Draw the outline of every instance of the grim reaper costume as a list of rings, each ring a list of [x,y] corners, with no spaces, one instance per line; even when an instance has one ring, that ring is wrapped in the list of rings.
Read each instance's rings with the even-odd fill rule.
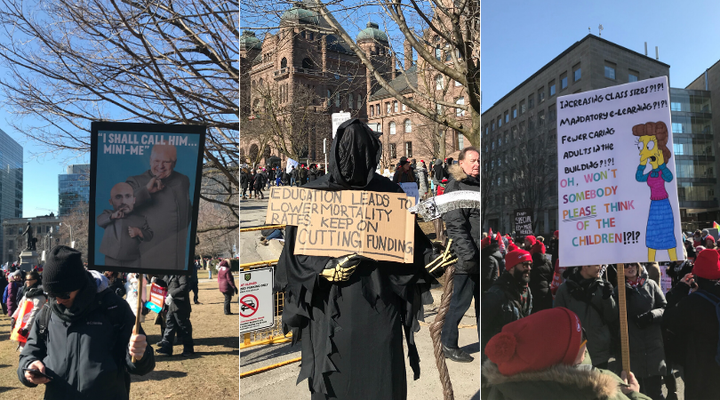
[[[293,344],[300,340],[302,347],[302,363],[298,382],[307,379],[313,400],[327,399],[388,400],[407,399],[407,386],[402,338],[404,333],[415,380],[420,377],[419,358],[413,335],[419,330],[418,320],[423,318],[422,295],[434,280],[425,270],[425,266],[433,254],[432,244],[416,223],[414,263],[408,264],[370,260],[361,256],[355,269],[346,281],[334,281],[326,279],[323,270],[345,258],[296,255],[294,249],[297,227],[287,226],[285,246],[278,262],[275,286],[276,290],[285,291],[285,308],[283,314],[283,330],[293,332]],[[382,144],[367,125],[356,119],[351,119],[340,126],[331,147],[329,173],[308,184],[304,188],[329,191],[354,190],[402,193],[401,187],[375,172],[381,156]]]

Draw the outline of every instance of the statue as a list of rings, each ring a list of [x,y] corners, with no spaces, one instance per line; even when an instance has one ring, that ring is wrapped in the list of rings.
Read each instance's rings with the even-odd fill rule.
[[[27,236],[26,241],[26,246],[25,250],[28,251],[35,251],[36,249],[36,244],[37,240],[33,235],[33,230],[30,221],[28,221],[26,227],[26,228],[22,234],[23,236]]]

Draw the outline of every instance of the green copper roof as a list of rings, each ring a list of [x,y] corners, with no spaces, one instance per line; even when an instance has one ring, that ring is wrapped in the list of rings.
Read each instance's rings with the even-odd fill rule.
[[[383,31],[379,30],[379,25],[372,22],[368,22],[367,28],[359,32],[356,38],[356,42],[365,39],[370,39],[375,40],[381,42],[388,42],[388,37]]]
[[[319,19],[318,14],[313,11],[307,9],[303,4],[298,2],[294,4],[293,8],[292,8],[284,13],[281,18],[281,22],[285,21],[286,22],[305,24],[311,24],[316,25],[319,23]]]
[[[261,49],[262,45],[261,41],[256,37],[254,32],[246,30],[244,30],[239,40],[239,44],[241,49],[249,50],[252,49]]]

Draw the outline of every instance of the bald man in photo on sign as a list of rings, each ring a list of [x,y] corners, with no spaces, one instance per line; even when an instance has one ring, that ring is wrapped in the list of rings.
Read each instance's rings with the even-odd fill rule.
[[[147,217],[148,222],[154,233],[154,239],[150,242],[144,242],[140,244],[141,260],[142,266],[147,268],[184,271],[188,266],[185,258],[187,240],[192,207],[189,194],[189,177],[174,171],[177,160],[177,148],[173,145],[157,144],[152,147],[150,158],[150,169],[140,175],[129,177],[126,182],[133,188],[136,200],[135,207]]]
[[[105,266],[141,267],[140,243],[152,241],[153,233],[148,224],[146,217],[134,211],[134,207],[136,200],[131,186],[123,181],[113,186],[111,190],[109,203],[113,206],[113,210],[104,210],[96,219],[97,224],[105,230],[99,251],[105,255]]]

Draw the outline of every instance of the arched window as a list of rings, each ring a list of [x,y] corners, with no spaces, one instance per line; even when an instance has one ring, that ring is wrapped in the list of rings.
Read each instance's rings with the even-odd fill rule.
[[[404,122],[404,132],[407,133],[411,133],[412,131],[412,124],[410,119],[406,119]]]
[[[371,105],[370,108],[370,116],[374,116],[374,106]]]
[[[354,105],[353,93],[348,93],[348,108],[352,109]]]
[[[444,79],[443,75],[439,74],[435,76],[436,90],[442,90],[444,86]]]
[[[305,69],[311,69],[315,68],[313,61],[309,58],[304,58],[302,61],[302,68]]]
[[[287,66],[287,60],[284,56],[281,61],[281,63],[280,67],[282,68],[286,68]]]
[[[390,122],[389,125],[390,134],[392,135],[396,134],[396,124],[393,120],[393,122]]]

